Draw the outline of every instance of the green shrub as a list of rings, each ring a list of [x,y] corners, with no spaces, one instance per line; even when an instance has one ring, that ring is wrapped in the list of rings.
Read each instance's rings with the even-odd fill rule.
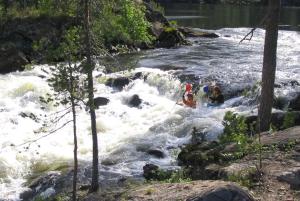
[[[247,144],[248,137],[246,136],[247,126],[245,122],[245,118],[243,116],[239,116],[230,111],[227,111],[225,115],[222,123],[224,127],[224,129],[223,136],[222,134],[219,138],[221,143],[223,144],[233,142],[237,143],[239,146],[243,146],[246,144]]]
[[[285,129],[288,128],[293,127],[295,124],[295,118],[296,118],[295,114],[291,112],[289,112],[285,113],[285,114],[282,127]]]
[[[97,40],[101,45],[118,44],[131,44],[135,45],[143,42],[148,43],[152,43],[153,37],[149,33],[150,24],[145,18],[145,7],[141,4],[136,3],[131,0],[121,0],[123,1],[114,0],[114,1],[103,3],[102,13],[98,16],[93,25],[93,32],[98,34],[97,36]]]

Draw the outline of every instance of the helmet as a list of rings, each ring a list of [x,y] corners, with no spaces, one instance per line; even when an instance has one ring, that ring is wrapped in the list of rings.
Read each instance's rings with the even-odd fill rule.
[[[206,94],[207,93],[209,92],[209,88],[206,84],[203,88],[203,90]]]
[[[188,92],[192,90],[192,84],[187,83],[185,87],[187,88],[185,90]]]

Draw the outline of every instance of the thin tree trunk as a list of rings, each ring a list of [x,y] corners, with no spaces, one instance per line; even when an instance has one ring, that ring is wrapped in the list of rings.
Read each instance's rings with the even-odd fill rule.
[[[77,125],[76,116],[76,107],[74,94],[73,94],[76,89],[74,89],[74,78],[72,72],[71,64],[69,60],[70,85],[69,87],[71,106],[72,110],[73,124],[73,130],[74,144],[74,148],[73,152],[74,156],[74,163],[73,182],[73,187],[72,200],[75,201],[77,200],[77,179],[78,165],[77,148],[78,150],[77,136],[77,132],[76,123]]]
[[[93,82],[93,78],[92,74],[93,70],[93,65],[91,57],[91,44],[90,31],[89,4],[89,0],[85,0],[84,2],[85,10],[85,21],[84,19],[85,27],[85,37],[86,49],[87,65],[88,87],[88,94],[89,104],[91,123],[92,136],[93,146],[93,159],[92,180],[91,187],[90,191],[92,192],[97,191],[99,186],[98,177],[99,173],[98,172],[98,144],[96,126],[96,118],[94,102]]]
[[[265,40],[264,49],[263,68],[262,73],[262,88],[260,100],[259,110],[259,114],[258,116],[260,124],[260,131],[265,131],[269,129],[271,119],[271,115],[273,103],[274,90],[274,86],[276,67],[277,44],[278,32],[279,11],[280,9],[280,0],[269,0],[268,15],[266,26]]]
[[[72,200],[75,201],[76,201],[77,197],[76,195],[77,189],[77,178],[78,166],[77,149],[78,149],[77,140],[76,122],[76,112],[74,100],[74,97],[72,97],[71,100],[72,107],[73,119],[73,125],[74,143],[74,165],[73,182],[73,191]]]

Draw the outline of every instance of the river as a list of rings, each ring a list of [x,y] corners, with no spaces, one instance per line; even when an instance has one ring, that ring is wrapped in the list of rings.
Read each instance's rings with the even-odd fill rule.
[[[191,131],[194,126],[206,133],[209,139],[214,139],[223,131],[222,118],[226,111],[231,111],[247,114],[256,111],[256,105],[247,104],[248,97],[238,96],[229,98],[220,108],[206,108],[204,99],[198,98],[198,109],[187,108],[174,104],[181,97],[183,80],[192,80],[205,85],[210,81],[216,81],[222,88],[223,92],[238,91],[253,85],[260,80],[261,73],[264,36],[264,29],[257,28],[251,41],[239,42],[250,29],[251,25],[251,17],[245,12],[240,11],[236,22],[217,20],[211,21],[212,17],[223,11],[221,6],[205,6],[205,9],[200,6],[184,7],[169,6],[166,12],[169,18],[176,19],[179,25],[190,26],[216,32],[220,37],[215,39],[199,38],[190,38],[193,45],[176,48],[148,50],[133,54],[116,57],[119,61],[117,65],[135,67],[132,71],[109,74],[104,74],[100,66],[94,74],[95,78],[96,97],[101,96],[109,98],[110,102],[96,111],[98,132],[101,181],[117,181],[124,177],[140,177],[142,173],[142,167],[147,163],[153,163],[165,168],[177,168],[176,157],[180,146],[188,142],[191,138]],[[73,149],[72,127],[67,127],[55,133],[30,144],[22,144],[41,137],[43,133],[38,131],[44,120],[50,119],[55,112],[62,110],[63,106],[57,108],[50,104],[44,105],[38,98],[52,92],[46,82],[48,65],[40,65],[31,70],[0,75],[0,123],[1,127],[0,138],[0,200],[18,200],[20,192],[25,190],[24,182],[32,173],[54,170],[61,166],[72,165]],[[276,78],[276,84],[287,83],[292,80],[300,82],[300,33],[293,28],[292,30],[280,30],[278,42],[278,56]],[[79,156],[81,164],[90,164],[92,152],[89,116],[84,109],[78,111],[78,128]],[[121,75],[126,76],[141,71],[147,78],[133,80],[124,90],[119,91],[103,84],[107,78]],[[282,84],[281,88],[276,89],[277,94],[288,95],[292,92],[299,91],[300,87]],[[130,97],[136,93],[143,101],[139,108],[131,107],[127,104]],[[164,158],[157,158],[152,155],[148,154],[149,150],[161,150],[164,154]],[[298,16],[297,20],[287,21],[283,25],[299,26]],[[28,114],[32,113],[37,118],[21,117],[22,112]],[[58,123],[57,127],[68,120],[71,116],[67,116]],[[300,16],[298,9],[293,15]]]

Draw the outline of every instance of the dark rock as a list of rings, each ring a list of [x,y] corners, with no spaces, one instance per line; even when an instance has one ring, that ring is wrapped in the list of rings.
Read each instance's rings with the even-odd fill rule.
[[[211,163],[214,163],[219,160],[221,156],[220,154],[223,147],[218,144],[219,143],[212,141],[214,142],[205,142],[198,144],[190,144],[183,148],[179,154],[178,157],[178,161],[179,165],[184,165],[189,166],[187,165],[198,166],[205,166]]]
[[[276,113],[272,113],[271,120],[272,125],[276,127],[278,129],[282,129],[283,127],[284,119],[287,112],[274,112]],[[257,120],[257,116],[255,115],[251,115],[253,116],[248,116],[245,118],[245,122],[248,126],[248,130],[251,131],[251,127],[255,129],[256,123],[255,123]],[[294,119],[294,124],[296,125],[300,125],[300,112],[296,111],[292,112],[289,112],[293,115]]]
[[[142,102],[142,101],[139,97],[139,96],[135,94],[136,95],[134,95],[129,99],[128,104],[133,107],[138,107]]]
[[[177,46],[184,44],[187,45],[188,43],[184,38],[184,37],[182,34],[182,33],[175,29],[170,28],[170,30],[164,29],[160,34],[156,43],[156,47],[163,48],[169,48]]]
[[[156,177],[156,174],[159,169],[160,168],[156,165],[152,164],[146,164],[143,168],[143,176],[148,180],[152,179]]]
[[[281,96],[275,97],[274,104],[274,108],[282,110],[287,110],[287,109],[295,111],[300,111],[300,94],[299,92],[294,93],[293,91],[293,93],[286,96]]]
[[[24,70],[24,66],[29,63],[24,53],[16,48],[13,44],[11,44],[6,47],[5,47],[0,48],[0,73],[7,73],[19,70],[20,71]]]
[[[148,180],[159,180],[159,181],[167,179],[171,177],[172,171],[165,171],[161,169],[157,166],[153,164],[146,164],[143,168],[143,176]]]
[[[55,171],[47,173],[46,174],[35,179],[31,182],[29,186],[30,190],[28,190],[22,193],[21,196],[26,197],[26,199],[24,197],[23,200],[30,200],[31,200],[36,197],[41,193],[52,187],[54,187],[60,177],[60,173]]]
[[[204,32],[203,31],[199,31],[195,29],[187,27],[179,27],[178,30],[183,33],[185,37],[201,37],[212,38],[216,38],[220,37],[218,35],[214,33]]]
[[[33,17],[21,18],[9,20],[1,27],[0,36],[0,65],[1,73],[5,73],[10,72],[17,70],[23,70],[25,65],[29,63],[33,60],[43,63],[46,62],[46,53],[48,50],[49,46],[54,47],[58,47],[62,38],[64,30],[68,29],[71,26],[76,24],[74,18],[65,16],[53,17],[49,17],[41,16],[39,17]],[[41,48],[37,51],[32,48],[34,43],[35,42],[39,42],[43,41],[41,44]],[[2,69],[4,65],[6,69]],[[4,48],[8,46],[10,48]]]
[[[96,108],[99,108],[99,106],[107,105],[109,103],[109,99],[104,97],[98,97],[94,98],[94,104]]]
[[[202,195],[187,199],[187,201],[254,201],[254,199],[245,191],[239,187],[235,185],[231,184],[223,187],[219,187],[210,191],[207,192]]]
[[[126,77],[120,77],[118,78],[112,78],[108,79],[106,83],[104,83],[108,86],[114,87],[118,89],[118,90],[122,90],[124,86],[128,85],[130,81],[130,79]]]
[[[291,100],[290,101],[288,108],[295,111],[300,111],[300,93],[299,93]]]
[[[289,171],[284,172],[276,178],[280,181],[287,182],[289,184],[290,184],[291,189],[299,190],[300,188],[300,169],[298,168],[294,168],[296,169],[293,169]]]
[[[206,137],[207,133],[201,130],[202,131],[198,131],[194,126],[192,134],[191,144],[195,144],[204,143],[202,142],[206,141]]]
[[[146,6],[146,9],[145,16],[148,21],[152,23],[157,22],[161,23],[165,25],[169,26],[170,24],[168,20],[166,18],[161,12],[157,11],[155,11],[151,4],[151,3],[146,0],[144,1],[144,5]]]
[[[162,152],[164,151],[153,149],[149,150],[146,152],[150,155],[152,155],[158,158],[164,158],[165,156],[166,155]]]
[[[32,189],[28,189],[24,191],[20,194],[20,199],[22,200],[26,200],[24,201],[29,200],[34,196],[34,193]]]
[[[133,80],[139,79],[143,78],[143,73],[142,72],[138,72],[134,74],[131,78]]]

